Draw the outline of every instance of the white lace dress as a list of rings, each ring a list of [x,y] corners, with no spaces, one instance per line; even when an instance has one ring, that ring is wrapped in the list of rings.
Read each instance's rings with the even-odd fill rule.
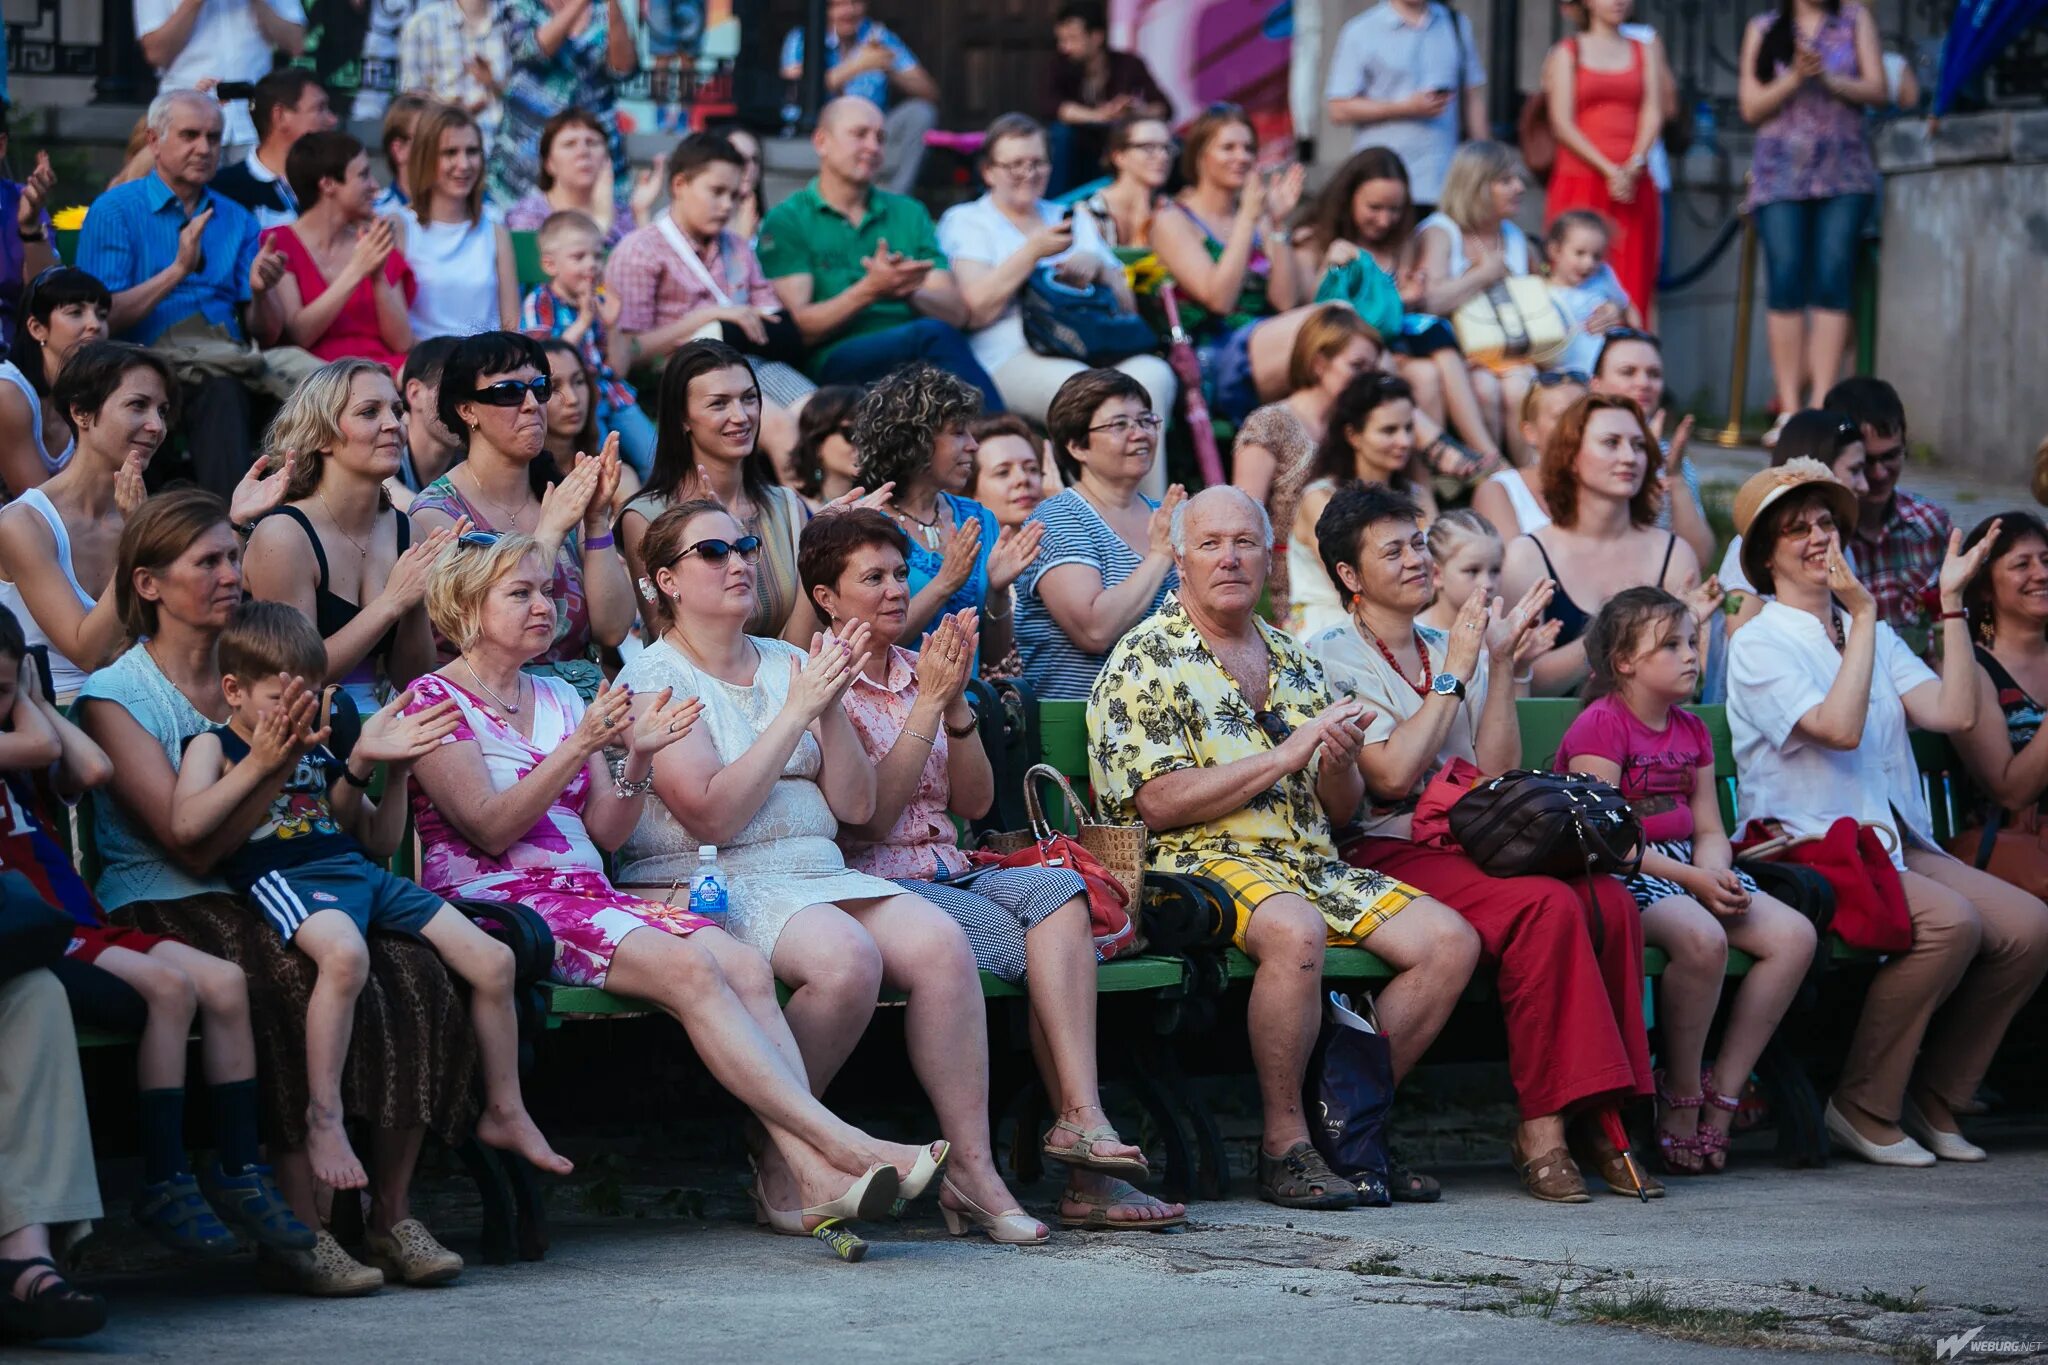
[[[730,907],[725,927],[737,938],[769,956],[787,921],[809,906],[898,894],[902,889],[885,880],[847,869],[836,841],[838,825],[817,782],[822,749],[808,732],[798,743],[762,807],[737,835],[719,848],[719,864],[729,879]],[[759,738],[787,700],[790,660],[803,658],[802,651],[782,641],[749,636],[760,658],[753,686],[734,686],[699,670],[667,640],[658,640],[625,665],[617,681],[641,693],[673,687],[676,697],[693,696],[703,701],[702,719],[724,765],[735,763]],[[689,833],[658,799],[648,800],[636,828],[618,853],[616,884],[650,895],[649,887],[665,893],[678,878],[687,879],[695,869],[700,839]]]

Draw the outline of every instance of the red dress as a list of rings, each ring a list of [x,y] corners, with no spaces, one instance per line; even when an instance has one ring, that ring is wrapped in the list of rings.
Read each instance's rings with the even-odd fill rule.
[[[405,363],[406,355],[385,345],[379,325],[372,281],[365,279],[357,286],[325,333],[308,350],[323,361],[357,357],[378,361],[391,369],[395,379]],[[300,294],[302,306],[309,305],[324,293],[329,283],[294,230],[288,224],[264,232],[265,242],[283,254]],[[384,276],[397,286],[409,306],[417,291],[417,283],[403,254],[394,249],[382,266]]]
[[[1608,219],[1615,226],[1607,259],[1636,308],[1649,319],[1660,259],[1661,209],[1657,192],[1647,173],[1638,175],[1633,202],[1617,203],[1610,196],[1606,178],[1560,140],[1546,201],[1546,225],[1568,210],[1589,209]],[[1624,71],[1596,71],[1579,62],[1577,42],[1568,43],[1574,66],[1574,118],[1582,133],[1615,165],[1628,161],[1635,143],[1646,79],[1646,45],[1630,40],[1630,66]]]

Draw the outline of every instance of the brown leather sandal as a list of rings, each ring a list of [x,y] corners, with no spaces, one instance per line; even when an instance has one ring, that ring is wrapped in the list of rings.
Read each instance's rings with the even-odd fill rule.
[[[1591,1198],[1582,1175],[1569,1150],[1563,1146],[1556,1147],[1532,1159],[1525,1159],[1517,1145],[1511,1141],[1510,1150],[1511,1160],[1527,1191],[1541,1201],[1564,1204],[1590,1203]]]

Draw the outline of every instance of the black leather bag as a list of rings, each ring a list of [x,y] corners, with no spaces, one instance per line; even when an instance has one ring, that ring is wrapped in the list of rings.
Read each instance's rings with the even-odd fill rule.
[[[1171,956],[1202,952],[1219,952],[1230,947],[1235,930],[1235,912],[1226,889],[1212,879],[1197,875],[1159,872],[1147,868],[1139,917],[1145,953]]]
[[[1540,876],[1567,878],[1599,874],[1632,875],[1639,869],[1645,843],[1639,818],[1617,788],[1585,774],[1513,770],[1479,783],[1449,808],[1448,819],[1453,837],[1484,873],[1497,877]]]
[[[1114,292],[1100,281],[1079,289],[1059,281],[1048,268],[1035,270],[1018,297],[1027,346],[1037,354],[1074,360],[1092,366],[1107,366],[1135,355],[1156,350],[1159,343],[1149,324],[1133,312],[1126,311]]]

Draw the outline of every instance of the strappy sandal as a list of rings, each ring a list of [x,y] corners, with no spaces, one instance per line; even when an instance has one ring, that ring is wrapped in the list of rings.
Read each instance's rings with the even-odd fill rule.
[[[0,1339],[27,1340],[82,1337],[100,1330],[106,1323],[106,1304],[100,1296],[72,1287],[48,1256],[16,1260],[0,1260]],[[14,1284],[31,1269],[44,1272],[32,1279],[23,1298],[14,1296]]]
[[[1482,457],[1445,433],[1432,441],[1422,452],[1424,463],[1434,475],[1462,484],[1468,484],[1478,479],[1494,461]]]
[[[1041,1153],[1046,1160],[1103,1174],[1132,1178],[1142,1178],[1149,1174],[1149,1166],[1142,1157],[1102,1157],[1094,1149],[1100,1143],[1124,1144],[1112,1126],[1104,1124],[1091,1129],[1084,1129],[1062,1118],[1056,1122],[1042,1143]],[[1063,1131],[1073,1135],[1077,1141],[1067,1146],[1054,1146],[1050,1140],[1053,1131]]]
[[[1541,1201],[1562,1204],[1583,1204],[1591,1201],[1584,1179],[1567,1147],[1558,1146],[1533,1158],[1525,1159],[1517,1145],[1511,1140],[1510,1154],[1513,1165],[1528,1192]]]
[[[1122,1206],[1149,1204],[1163,1209],[1166,1205],[1125,1182],[1118,1180],[1104,1193],[1067,1188],[1060,1193],[1058,1222],[1062,1227],[1081,1230],[1151,1232],[1185,1226],[1188,1220],[1185,1213],[1164,1218],[1130,1219],[1113,1219],[1108,1216],[1111,1209]],[[1069,1204],[1086,1206],[1089,1212],[1079,1216],[1069,1214],[1064,1211]]]
[[[1701,1094],[1674,1096],[1669,1092],[1664,1071],[1659,1069],[1652,1073],[1658,1102],[1656,1135],[1659,1160],[1666,1173],[1685,1176],[1695,1176],[1705,1173],[1704,1157],[1698,1136],[1684,1137],[1673,1135],[1664,1127],[1663,1118],[1668,1110],[1699,1109],[1706,1104],[1705,1096]],[[1695,1164],[1684,1164],[1687,1157]]]
[[[1702,1157],[1704,1170],[1708,1173],[1718,1173],[1726,1169],[1731,1134],[1710,1123],[1703,1113],[1694,1139]],[[1711,1068],[1703,1068],[1700,1083],[1704,1105],[1733,1114],[1740,1112],[1742,1103],[1741,1096],[1721,1093],[1714,1089]]]
[[[1311,1143],[1301,1140],[1280,1156],[1269,1156],[1261,1149],[1258,1155],[1258,1192],[1261,1199],[1285,1208],[1308,1210],[1335,1210],[1356,1207],[1361,1200],[1356,1186],[1335,1173]]]

